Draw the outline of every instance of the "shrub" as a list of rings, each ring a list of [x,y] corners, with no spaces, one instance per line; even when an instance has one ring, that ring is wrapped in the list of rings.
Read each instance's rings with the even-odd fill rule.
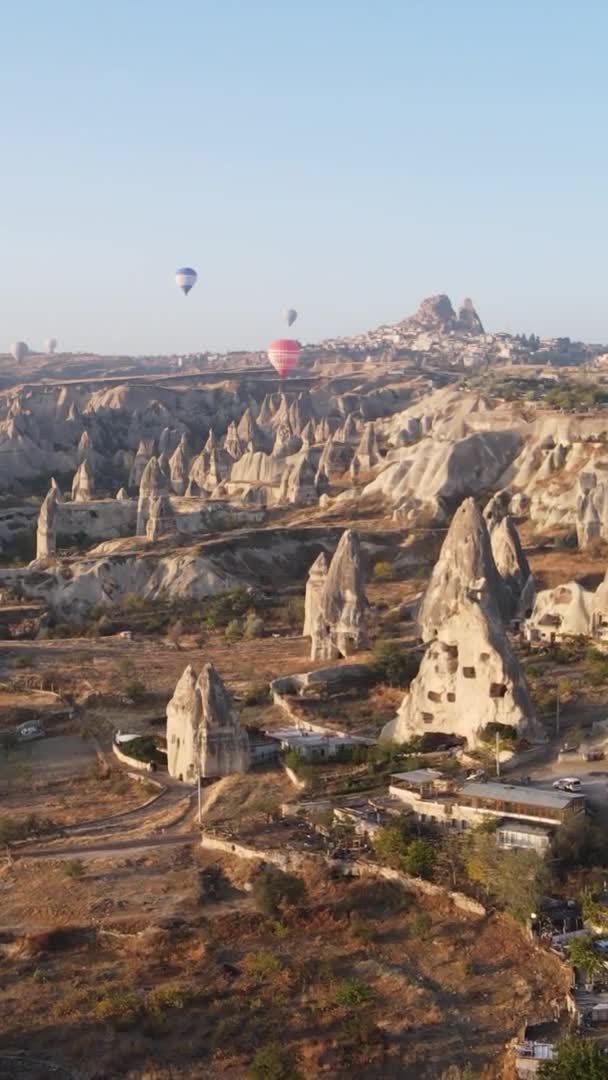
[[[240,619],[232,619],[226,627],[224,632],[226,640],[231,643],[234,643],[242,639],[243,635],[243,626]]]
[[[406,688],[417,674],[420,664],[420,658],[411,652],[407,652],[399,642],[387,640],[379,640],[374,644],[371,668],[376,678],[390,686]]]
[[[394,580],[395,576],[395,571],[393,565],[386,561],[380,561],[374,564],[372,575],[375,582],[386,582]]]
[[[245,706],[249,706],[262,705],[268,703],[269,687],[269,683],[252,683],[245,689],[243,697],[243,702]]]
[[[274,974],[281,970],[281,966],[280,962],[270,950],[262,949],[254,953],[248,955],[244,958],[243,963],[244,968],[249,974],[257,976],[264,977]]]
[[[274,866],[269,866],[258,874],[253,883],[252,894],[258,909],[262,914],[277,918],[283,905],[295,905],[303,898],[305,891],[304,883],[295,875],[287,873]]]
[[[304,622],[305,608],[305,602],[304,597],[299,596],[292,597],[288,600],[286,608],[287,622],[291,628],[301,631]]]
[[[244,621],[242,635],[245,639],[249,640],[262,637],[264,630],[264,623],[263,619],[251,610],[247,615]],[[228,631],[225,632],[227,637]]]
[[[64,871],[67,877],[74,880],[80,879],[84,876],[85,870],[84,863],[79,859],[73,859],[67,861],[64,868]]]
[[[418,912],[412,919],[410,925],[410,931],[413,936],[422,939],[426,938],[432,928],[432,918],[425,912]]]
[[[133,612],[142,611],[146,605],[146,601],[144,597],[138,594],[130,593],[125,595],[122,601],[122,608],[128,612]]]
[[[183,1009],[189,1002],[191,995],[187,989],[174,984],[156,987],[147,994],[145,1003],[147,1011],[153,1015],[158,1016],[162,1016],[165,1011],[169,1009]]]
[[[128,683],[125,688],[125,694],[135,702],[142,701],[145,697],[146,692],[145,685],[139,680],[135,680]]]
[[[211,629],[226,628],[231,621],[244,615],[248,609],[255,606],[255,600],[246,588],[239,588],[230,590],[206,600],[203,621]]]
[[[290,1048],[282,1046],[277,1043],[272,1043],[257,1050],[249,1070],[250,1077],[254,1080],[300,1080],[300,1074],[298,1070],[298,1058]]]
[[[374,993],[372,988],[365,984],[355,979],[349,979],[343,981],[337,986],[334,997],[335,1004],[339,1006],[356,1007],[370,1003],[374,998]]]
[[[126,990],[115,990],[102,995],[96,1004],[95,1011],[97,1018],[105,1020],[110,1020],[117,1026],[129,1027],[136,1021],[141,1009],[141,1002],[139,998],[134,992]]]

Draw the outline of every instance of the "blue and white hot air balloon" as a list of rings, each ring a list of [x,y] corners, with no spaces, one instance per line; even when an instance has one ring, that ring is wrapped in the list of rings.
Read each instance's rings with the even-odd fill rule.
[[[176,271],[175,278],[177,285],[181,288],[186,296],[195,284],[196,284],[198,276],[195,269],[188,267],[182,267]]]

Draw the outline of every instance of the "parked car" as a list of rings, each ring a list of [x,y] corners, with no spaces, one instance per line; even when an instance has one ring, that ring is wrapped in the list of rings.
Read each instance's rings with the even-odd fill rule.
[[[580,790],[581,786],[581,780],[576,777],[564,777],[566,778],[561,778],[555,781],[552,786],[556,789],[571,792],[576,792]]]

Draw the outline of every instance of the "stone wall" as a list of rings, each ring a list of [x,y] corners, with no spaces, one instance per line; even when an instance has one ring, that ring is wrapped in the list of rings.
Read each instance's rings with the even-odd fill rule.
[[[370,862],[359,860],[348,862],[344,860],[333,860],[325,856],[285,849],[281,851],[274,849],[255,848],[204,832],[201,837],[201,846],[208,850],[220,851],[246,860],[270,863],[286,871],[302,870],[314,863],[323,862],[328,866],[337,868],[346,875],[350,874],[357,877],[378,877],[399,883],[407,890],[421,894],[450,900],[456,907],[470,915],[481,917],[486,914],[486,909],[477,901],[458,892],[454,892],[420,878]]]

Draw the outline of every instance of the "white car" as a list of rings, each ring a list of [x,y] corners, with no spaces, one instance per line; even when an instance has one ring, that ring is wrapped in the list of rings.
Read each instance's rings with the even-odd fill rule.
[[[576,777],[564,777],[566,778],[561,778],[555,781],[552,786],[556,789],[566,791],[575,792],[581,789],[581,780]]]

